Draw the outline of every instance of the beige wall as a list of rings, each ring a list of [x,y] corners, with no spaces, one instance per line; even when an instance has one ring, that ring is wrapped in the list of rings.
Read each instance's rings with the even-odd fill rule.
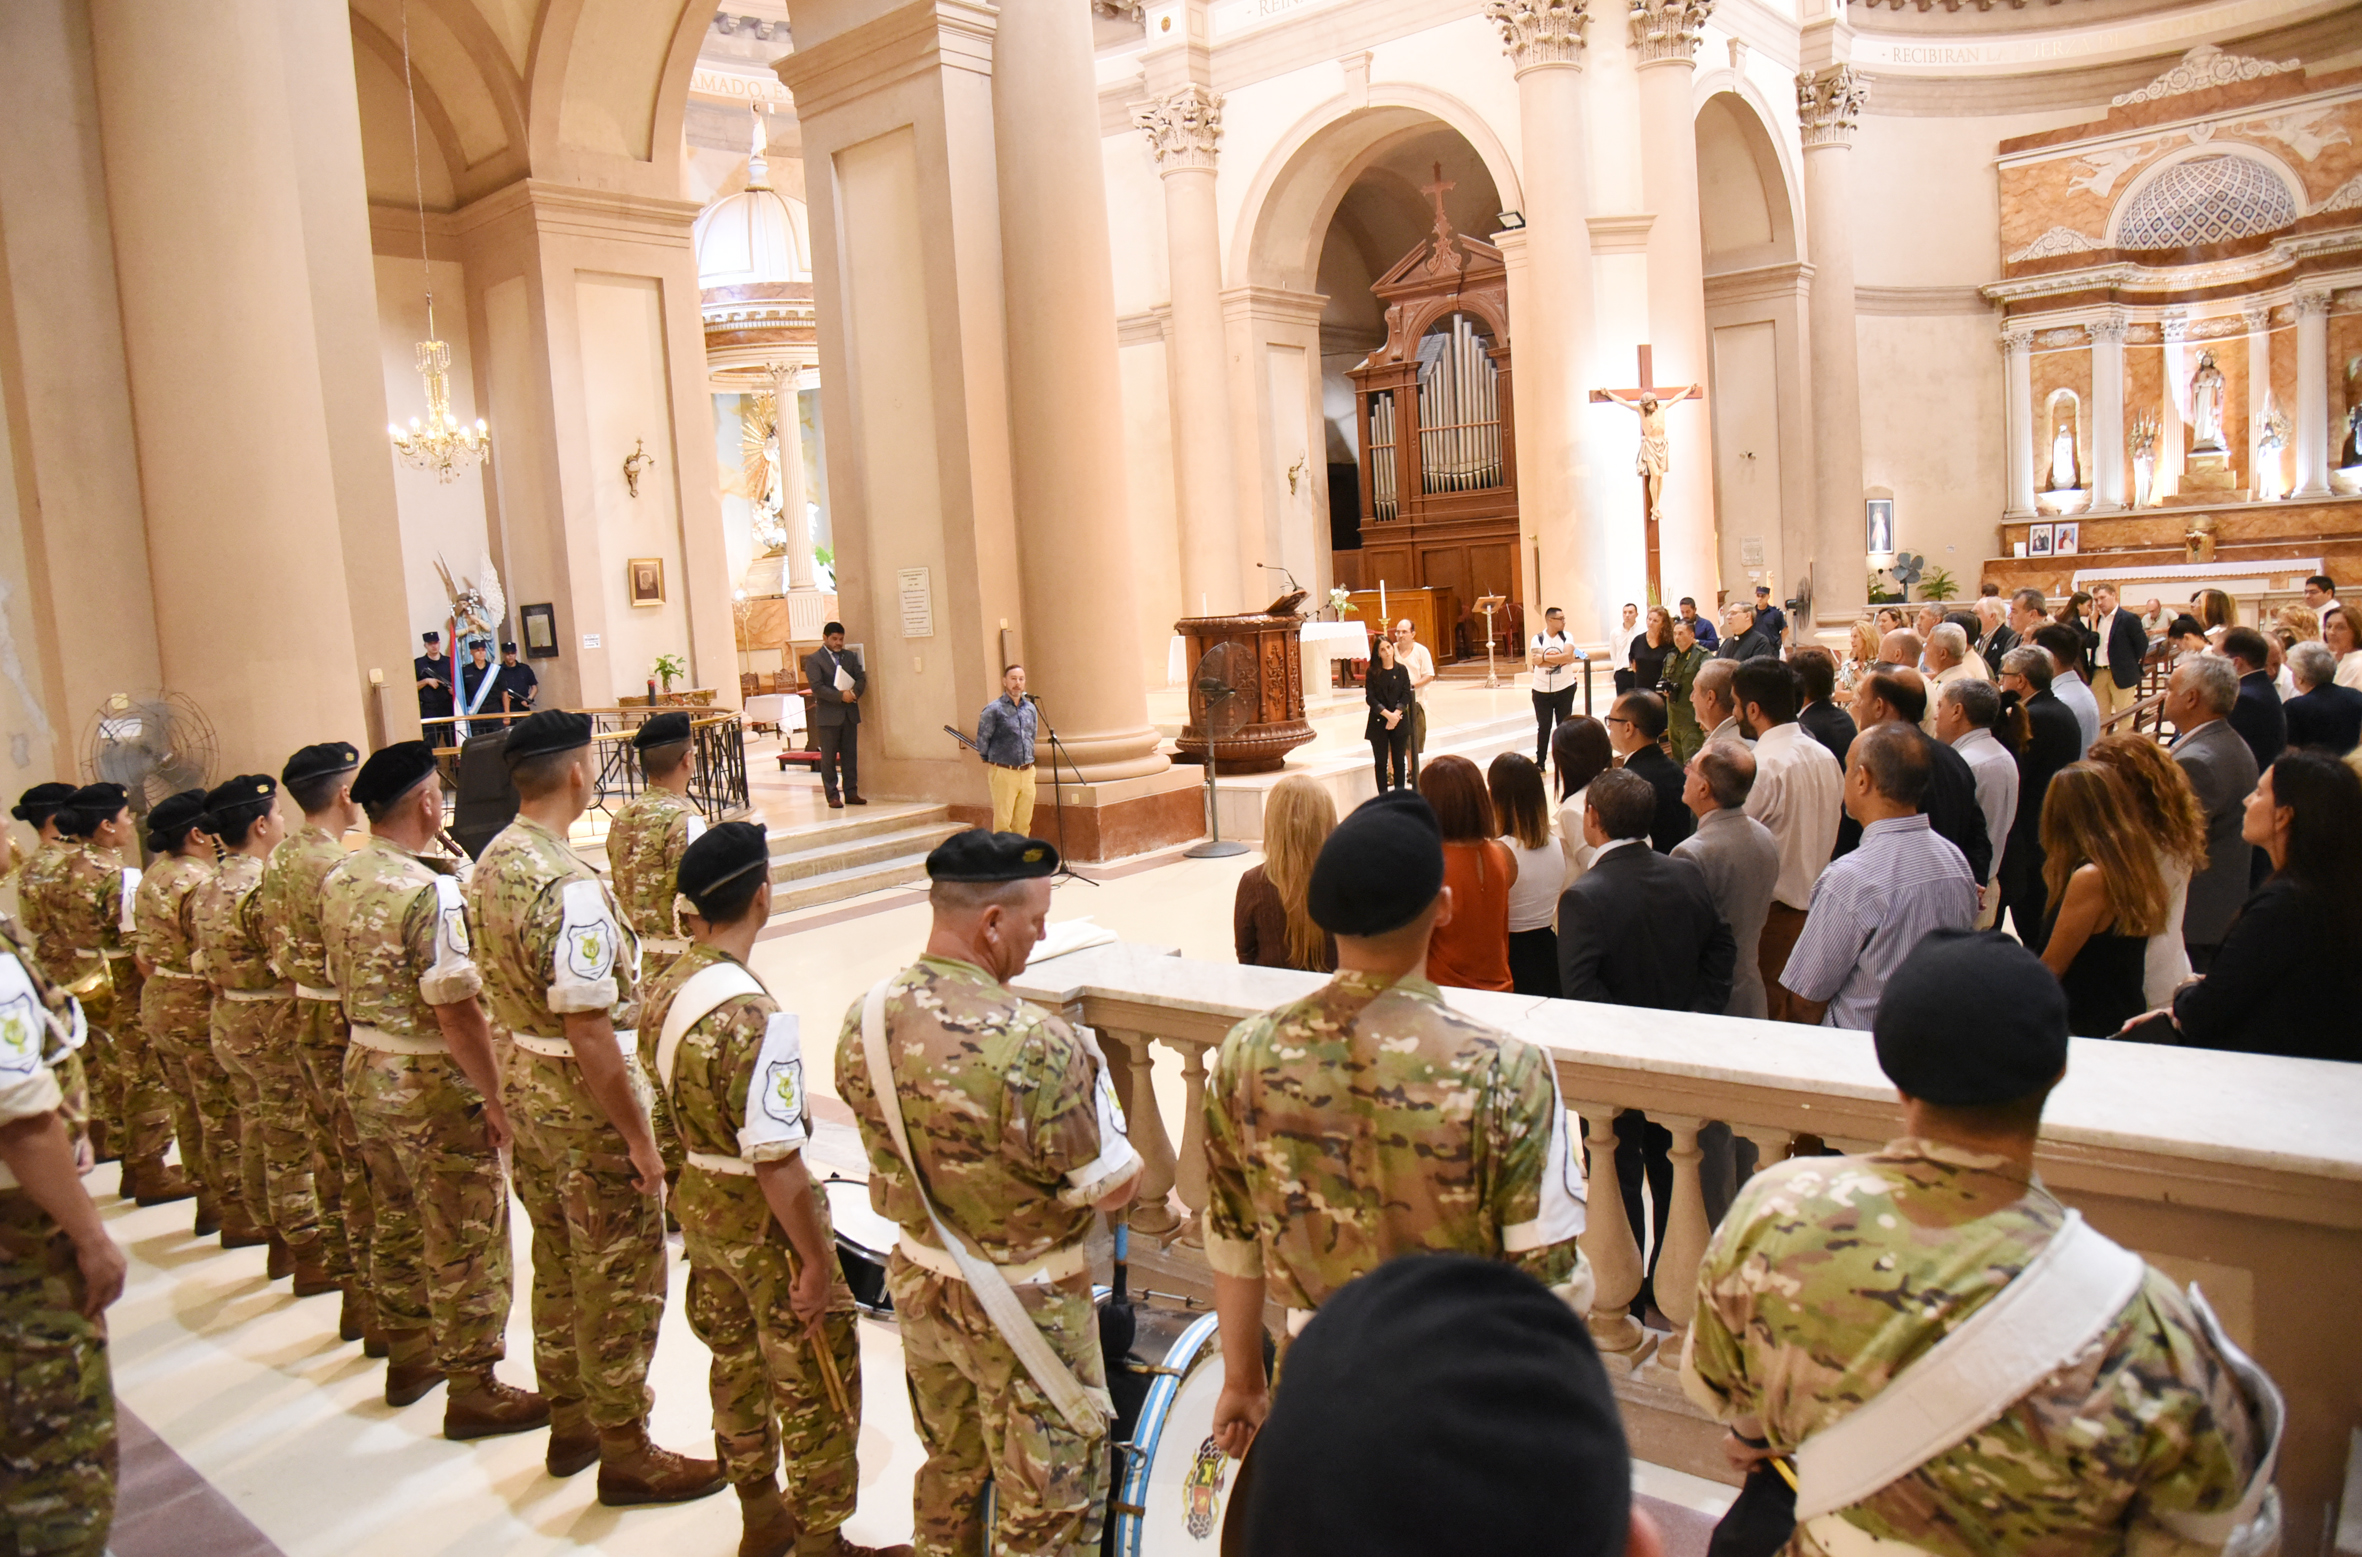
[[[681,522],[682,462],[668,435],[665,328],[659,284],[654,278],[583,273],[576,277],[576,314],[581,344],[583,406],[592,456],[588,476],[608,637],[610,685],[606,697],[641,694],[659,654],[691,660]],[[648,557],[662,562],[666,599],[658,606],[634,605],[629,594],[628,563]],[[641,473],[637,497],[630,495],[620,461],[643,441],[655,463]],[[736,675],[735,657],[725,666],[694,666],[701,687]],[[710,473],[710,462],[700,459],[698,473]]]
[[[445,484],[432,472],[395,462],[393,478],[399,515],[402,597],[410,643],[426,630],[441,630],[449,612],[448,598],[434,564],[440,559],[459,577],[474,578],[489,550],[484,470],[479,465]],[[375,256],[379,315],[379,355],[388,420],[404,423],[424,413],[425,391],[416,363],[416,343],[426,338],[424,277],[415,256]],[[437,260],[432,269],[438,299],[435,330],[451,351],[452,408],[464,424],[480,416],[474,384],[474,348],[465,301],[464,270],[455,261]],[[496,466],[505,451],[505,441],[496,437],[493,460]],[[511,591],[512,622],[516,597]]]

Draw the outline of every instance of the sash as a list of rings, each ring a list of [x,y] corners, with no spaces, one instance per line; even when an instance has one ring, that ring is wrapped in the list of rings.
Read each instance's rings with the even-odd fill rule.
[[[1020,1364],[1076,1432],[1087,1438],[1103,1435],[1114,1412],[1107,1390],[1083,1385],[1049,1345],[1000,1268],[984,1257],[964,1235],[947,1223],[927,1192],[911,1149],[888,1054],[885,1027],[885,1002],[893,974],[873,985],[863,1003],[863,1044],[868,1073],[888,1130],[939,1240]]]
[[[673,1000],[660,1034],[656,1060],[659,1083],[669,1098],[678,1049],[690,1029],[724,1002],[742,996],[768,993],[748,968],[729,961],[706,967],[685,981]]]

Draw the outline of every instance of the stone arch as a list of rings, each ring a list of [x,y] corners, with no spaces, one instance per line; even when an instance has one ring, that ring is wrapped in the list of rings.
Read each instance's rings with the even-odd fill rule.
[[[1737,71],[1725,69],[1701,73],[1695,89],[1702,236],[1707,252],[1707,272],[1792,263],[1802,256],[1804,216],[1800,198],[1801,185],[1786,145],[1774,128],[1778,121],[1760,89]],[[1729,228],[1734,211],[1710,198],[1706,184],[1719,170],[1752,172],[1754,193],[1760,196],[1762,230],[1750,244]],[[1722,223],[1724,241],[1717,250],[1717,226]]]
[[[524,85],[506,47],[482,12],[469,0],[422,0],[408,9],[412,72],[417,89],[422,145],[430,136],[449,173],[456,204],[464,204],[527,173]],[[351,0],[349,17],[356,48],[368,52],[399,76],[402,68],[402,9],[397,0]]]
[[[2303,216],[2311,206],[2303,179],[2285,162],[2265,149],[2250,143],[2208,139],[2166,153],[2128,180],[2110,211],[2105,233],[2107,247],[2121,247],[2127,218],[2140,208],[2142,196],[2195,161],[2227,157],[2269,176],[2281,185],[2287,199],[2286,220],[2271,227],[2227,236],[2227,240],[2257,236]]]
[[[1521,186],[1504,144],[1480,112],[1448,94],[1405,83],[1372,84],[1363,104],[1340,95],[1309,111],[1282,135],[1252,179],[1234,231],[1226,278],[1230,286],[1252,285],[1304,293],[1314,292],[1323,242],[1337,207],[1362,171],[1395,143],[1441,123],[1466,139],[1490,174],[1505,210],[1522,208]]]

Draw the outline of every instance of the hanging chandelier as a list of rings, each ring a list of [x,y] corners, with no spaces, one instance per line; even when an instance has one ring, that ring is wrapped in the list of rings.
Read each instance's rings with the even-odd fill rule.
[[[460,471],[489,456],[491,442],[487,422],[479,417],[471,427],[463,426],[451,409],[449,379],[450,347],[436,337],[432,284],[423,201],[423,176],[417,128],[415,92],[412,78],[406,0],[401,9],[402,44],[405,90],[408,99],[413,158],[414,183],[429,338],[416,344],[416,366],[424,382],[427,410],[425,418],[412,417],[407,428],[389,422],[388,433],[394,452],[410,467],[434,472],[439,482],[450,483]]]

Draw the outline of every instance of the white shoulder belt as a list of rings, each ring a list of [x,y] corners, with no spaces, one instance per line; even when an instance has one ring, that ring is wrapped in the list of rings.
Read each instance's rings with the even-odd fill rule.
[[[768,994],[764,986],[748,969],[734,962],[720,962],[703,969],[686,980],[676,994],[662,1027],[656,1058],[659,1085],[669,1094],[679,1046],[691,1028],[723,1003],[739,996]]]

